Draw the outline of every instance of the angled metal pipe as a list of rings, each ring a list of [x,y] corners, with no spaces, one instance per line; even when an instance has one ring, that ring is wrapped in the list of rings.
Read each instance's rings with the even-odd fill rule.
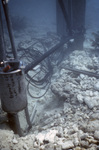
[[[62,39],[60,43],[59,43],[54,47],[53,47],[48,51],[45,53],[39,58],[34,62],[34,61],[26,66],[24,70],[26,74],[29,70],[30,70],[36,66],[42,61],[46,58],[57,50],[61,47],[66,43],[66,38],[65,38],[63,39]]]
[[[12,48],[12,52],[14,56],[14,57],[17,61],[18,57],[17,54],[17,50],[16,50],[13,36],[12,28],[10,19],[9,14],[8,6],[7,2],[8,4],[7,0],[2,0],[2,3],[5,15],[7,26],[9,34],[11,44]]]
[[[58,4],[59,3],[64,16],[67,26],[68,30],[69,30],[69,34],[72,35],[71,25],[69,16],[66,9],[65,8],[63,0],[58,0]]]
[[[1,61],[6,60],[5,50],[4,43],[3,32],[2,19],[1,6],[1,2],[0,5],[0,62],[3,62]]]
[[[81,70],[75,68],[67,67],[62,67],[65,69],[72,71],[72,72],[80,74],[80,73],[83,74],[87,75],[91,77],[95,77],[95,78],[99,79],[99,74],[94,73],[89,71]]]

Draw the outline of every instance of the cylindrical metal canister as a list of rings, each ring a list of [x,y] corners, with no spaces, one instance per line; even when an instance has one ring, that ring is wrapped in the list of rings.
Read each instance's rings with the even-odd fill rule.
[[[9,113],[13,113],[23,110],[27,105],[27,97],[26,92],[25,77],[24,73],[20,70],[22,69],[17,69],[17,70],[6,73],[2,72],[0,72],[0,91],[1,103],[3,110]]]

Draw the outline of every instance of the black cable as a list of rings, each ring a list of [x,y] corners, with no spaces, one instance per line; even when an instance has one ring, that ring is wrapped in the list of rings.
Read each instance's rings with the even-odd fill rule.
[[[56,49],[57,48],[58,48],[64,44],[65,42],[63,41],[58,44],[55,47],[55,51],[53,47],[51,50],[51,51],[52,55],[51,55],[47,57],[46,56],[46,54],[50,54],[50,52],[49,52],[46,50],[44,42],[41,40],[37,40],[39,41],[36,41],[34,45],[34,43],[26,49],[22,48],[20,44],[19,45],[18,51],[20,51],[21,48],[23,50],[22,51],[23,53],[20,58],[21,60],[25,58],[27,60],[27,64],[32,62],[32,64],[35,64],[36,61],[37,63],[37,58],[40,59],[44,58],[43,57],[43,55],[45,55],[46,59],[45,59],[42,61],[41,61],[39,70],[33,70],[33,68],[37,66],[35,65],[30,69],[31,72],[27,72],[26,76],[27,84],[27,90],[29,95],[33,98],[40,98],[44,96],[47,92],[50,86],[52,76],[53,72],[53,62],[56,61],[56,54],[57,56],[57,64],[61,62],[63,55],[63,50],[60,50],[60,48],[57,52]],[[34,96],[34,92],[31,92],[30,90],[30,86],[32,86],[37,89],[38,93],[40,91],[41,93],[41,90],[45,90],[45,91],[42,95],[38,96]],[[36,50],[35,45],[36,44],[38,43],[40,43],[41,44],[43,49],[45,53],[43,54],[37,49]],[[32,73],[32,70],[34,75],[32,77],[31,75]],[[53,53],[52,52],[53,50],[55,52]],[[52,58],[53,56],[53,60]]]
[[[59,43],[54,47],[53,47],[48,51],[44,53],[41,57],[37,58],[37,59],[34,63],[34,61],[30,63],[32,64],[29,64],[26,66],[24,72],[25,70],[25,74],[26,73],[30,70],[36,66],[42,61],[46,58],[48,58],[48,56],[55,52],[55,51],[61,47],[62,47],[63,44],[66,43],[66,39],[64,39],[66,38],[62,39],[60,43]]]
[[[36,98],[40,98],[44,96],[47,92],[49,90],[50,82],[47,88],[44,93],[40,96],[34,96],[30,93],[29,88],[29,84],[28,84],[27,88],[28,94],[31,96],[29,97]]]

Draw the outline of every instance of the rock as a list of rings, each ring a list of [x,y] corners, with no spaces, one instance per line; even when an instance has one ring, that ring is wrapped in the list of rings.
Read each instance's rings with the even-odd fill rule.
[[[90,101],[91,101],[89,96],[85,96],[87,97],[84,97],[84,101],[89,108],[92,109],[94,107]]]
[[[40,150],[44,150],[45,149],[45,145],[41,145],[40,148]]]
[[[94,85],[94,89],[98,91],[99,91],[99,81]]]
[[[66,92],[70,94],[71,89],[71,85],[67,84],[68,85],[64,86],[64,90],[63,88],[64,92]]]
[[[80,138],[81,140],[85,140],[88,136],[88,133],[85,133],[81,135]]]
[[[89,147],[89,142],[84,140],[83,139],[80,143],[82,147],[87,148]]]
[[[61,75],[62,75],[67,72],[66,71],[65,69],[61,69],[60,74]]]
[[[97,119],[98,121],[99,117],[99,112],[95,113],[94,113],[89,117],[94,120],[95,119]]]
[[[62,127],[58,127],[58,133],[55,134],[59,137],[63,137],[63,128]]]
[[[37,137],[36,135],[37,140],[39,140],[42,145],[43,143],[43,141],[45,137],[45,134],[41,133],[38,133]]]
[[[90,98],[91,97],[95,95],[94,94],[91,90],[89,93]]]
[[[66,134],[68,133],[68,129],[66,128],[64,128],[63,133]]]
[[[83,79],[85,78],[85,75],[84,74],[80,74],[80,78]]]
[[[19,142],[15,139],[17,138],[15,138],[12,140],[13,144],[17,144]]]
[[[81,150],[83,149],[79,147],[75,147],[77,148],[74,148],[74,150]]]
[[[74,39],[72,39],[68,40],[72,43],[74,42]]]
[[[97,97],[99,96],[99,92],[98,91],[94,91],[93,95],[94,93],[94,96],[98,96]]]
[[[61,145],[54,144],[54,149],[57,150],[62,150],[62,149]]]
[[[23,147],[25,150],[29,150],[29,148],[26,144],[25,142],[23,146]]]
[[[88,150],[99,150],[99,146],[93,145],[95,146],[93,146]]]
[[[33,145],[35,147],[33,148],[38,148],[39,146],[36,140]]]
[[[96,130],[94,133],[94,138],[98,140],[99,140],[99,130]]]
[[[78,146],[79,145],[79,141],[78,138],[75,138],[73,143],[74,143],[75,146]]]
[[[87,131],[85,132],[96,132],[94,131],[99,130],[99,120],[95,120],[93,121],[89,121],[89,123],[87,125],[85,130]]]
[[[94,108],[94,107],[99,105],[97,102],[97,101],[94,97],[94,99],[88,96],[85,96],[84,99],[84,101],[86,104],[90,109]]]
[[[78,137],[80,137],[85,133],[81,130],[79,130],[78,133]],[[84,124],[84,126],[85,126],[85,125]]]
[[[72,141],[70,140],[66,141],[65,142],[63,141],[59,141],[58,143],[61,147],[62,145],[62,150],[73,148],[74,148],[74,145]]]
[[[49,142],[54,143],[55,137],[58,132],[57,130],[50,130],[46,135],[45,133],[44,141],[48,141]]]
[[[70,129],[68,132],[69,135],[71,135],[75,133],[75,130],[74,129]]]
[[[93,144],[91,143],[96,144],[99,142],[97,140],[90,138],[92,139],[88,138],[86,140],[90,143],[88,144]]]
[[[56,119],[61,117],[61,114],[59,113],[57,114],[55,114],[54,118]]]
[[[79,103],[83,103],[83,99],[84,99],[82,95],[80,94],[78,94],[77,97],[77,99]]]
[[[46,145],[45,144],[45,149],[43,150],[54,150],[54,144],[50,143]]]
[[[90,117],[86,114],[84,114],[83,117],[85,119],[89,119]]]
[[[1,149],[0,150],[11,150],[7,148],[3,148]]]

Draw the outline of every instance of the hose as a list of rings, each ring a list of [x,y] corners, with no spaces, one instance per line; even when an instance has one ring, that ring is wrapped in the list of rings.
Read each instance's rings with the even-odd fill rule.
[[[32,64],[29,64],[26,66],[24,72],[25,70],[25,74],[26,73],[30,70],[36,66],[42,61],[46,58],[53,53],[62,46],[63,46],[64,43],[66,43],[66,39],[63,40],[63,38],[60,43],[59,43],[54,47],[50,49],[50,50],[45,53],[34,62],[34,61],[30,63]]]

